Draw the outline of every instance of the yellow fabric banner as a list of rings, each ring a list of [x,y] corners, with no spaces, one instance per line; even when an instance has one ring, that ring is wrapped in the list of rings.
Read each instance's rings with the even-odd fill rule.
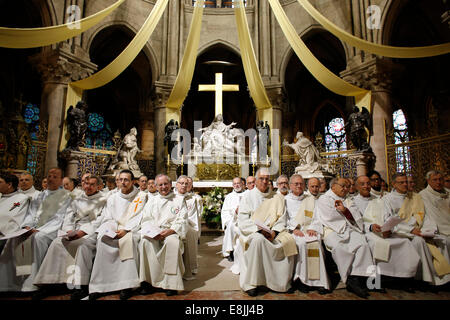
[[[327,88],[337,94],[345,96],[354,96],[356,105],[360,107],[365,107],[371,112],[371,91],[363,89],[348,83],[330,71],[315,57],[297,33],[282,8],[278,0],[268,0],[275,16],[288,41],[303,64],[318,81]]]
[[[144,24],[133,39],[120,55],[107,66],[101,70],[87,78],[69,84],[66,98],[65,113],[66,118],[68,108],[72,105],[75,107],[76,103],[82,99],[83,90],[95,89],[104,85],[115,79],[119,75],[129,66],[146,44],[154,30],[167,6],[169,0],[158,0]],[[64,124],[63,133],[60,145],[60,150],[63,150],[67,142],[66,136],[67,132],[66,126]]]
[[[193,76],[197,57],[202,20],[204,0],[198,0],[195,4],[194,12],[192,17],[190,29],[188,36],[185,50],[181,64],[174,86],[166,104],[166,108],[180,109],[189,91]]]
[[[327,30],[341,40],[353,46],[365,51],[375,54],[388,57],[399,58],[418,58],[435,56],[445,54],[450,52],[450,43],[444,43],[444,44],[421,47],[397,47],[378,44],[361,39],[343,30],[323,16],[308,0],[298,0],[305,10]]]
[[[272,108],[271,104],[266,93],[265,89],[258,66],[251,39],[247,20],[245,12],[245,7],[242,0],[239,0],[238,6],[236,4],[235,11],[236,21],[242,61],[251,96],[256,106],[257,110]]]
[[[97,13],[86,18],[61,25],[39,28],[10,28],[0,27],[0,47],[11,48],[30,48],[46,46],[66,40],[76,36],[82,33],[97,24],[113,12],[118,7],[126,0],[119,0],[109,7]]]

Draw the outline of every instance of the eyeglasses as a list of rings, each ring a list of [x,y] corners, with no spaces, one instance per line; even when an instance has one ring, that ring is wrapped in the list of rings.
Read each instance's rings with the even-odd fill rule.
[[[341,186],[343,188],[350,188],[350,186],[338,184],[337,182],[337,185]]]

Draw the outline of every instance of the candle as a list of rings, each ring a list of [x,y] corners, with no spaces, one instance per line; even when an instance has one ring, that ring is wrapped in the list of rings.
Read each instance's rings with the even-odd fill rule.
[[[170,166],[170,154],[168,154],[167,162],[167,166]]]

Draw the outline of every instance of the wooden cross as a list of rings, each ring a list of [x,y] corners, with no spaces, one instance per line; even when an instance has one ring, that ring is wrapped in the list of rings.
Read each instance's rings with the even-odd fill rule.
[[[215,76],[215,84],[211,85],[199,85],[199,91],[215,91],[215,116],[222,114],[223,104],[222,100],[223,101],[222,97],[223,95],[223,91],[239,91],[239,85],[231,85],[223,84],[223,74],[221,73],[216,73]]]

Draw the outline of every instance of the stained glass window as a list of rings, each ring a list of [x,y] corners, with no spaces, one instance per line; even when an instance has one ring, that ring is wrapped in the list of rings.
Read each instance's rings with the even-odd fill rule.
[[[29,103],[24,107],[23,112],[23,116],[25,121],[28,125],[28,129],[32,140],[38,140],[37,133],[38,135],[39,130],[40,110],[38,106],[34,104]]]
[[[406,118],[402,110],[400,109],[393,113],[394,138],[395,144],[401,144],[409,141],[408,129],[407,124]],[[402,146],[396,148],[396,162],[397,172],[411,172],[411,164],[408,146]]]
[[[87,117],[88,129],[86,135],[85,144],[87,148],[91,148],[111,150],[113,145],[112,139],[113,135],[111,128],[107,122],[106,124],[104,117],[97,113],[89,113]]]
[[[333,118],[325,128],[325,146],[326,152],[333,152],[347,150],[346,139],[346,135],[344,126],[344,122],[343,118]]]

